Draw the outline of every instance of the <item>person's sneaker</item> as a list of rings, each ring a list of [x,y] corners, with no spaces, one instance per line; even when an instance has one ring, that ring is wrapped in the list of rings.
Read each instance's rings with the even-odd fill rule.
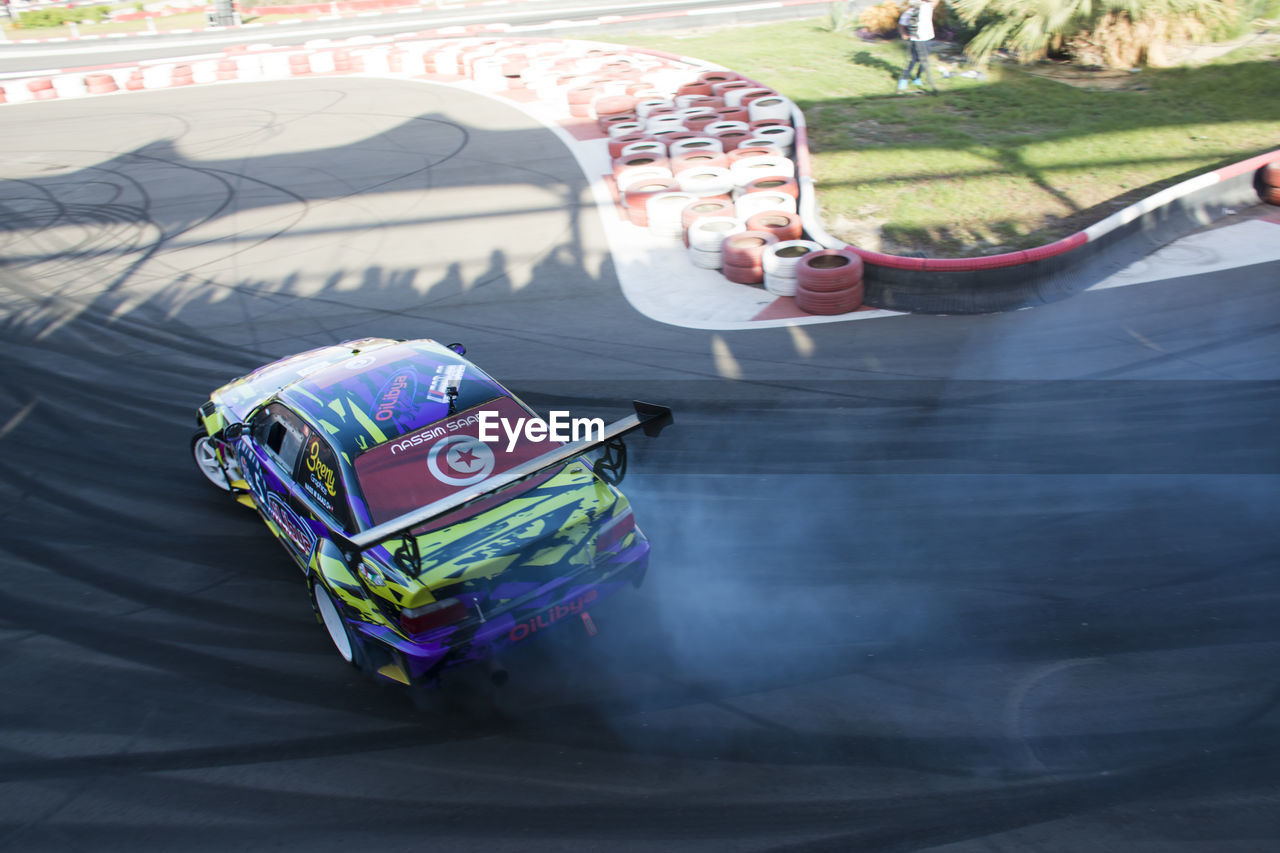
[[[917,78],[911,82],[912,84],[920,88],[924,88],[924,83],[921,78]]]
[[[907,91],[908,83],[906,80],[898,80],[897,91],[900,93]]]

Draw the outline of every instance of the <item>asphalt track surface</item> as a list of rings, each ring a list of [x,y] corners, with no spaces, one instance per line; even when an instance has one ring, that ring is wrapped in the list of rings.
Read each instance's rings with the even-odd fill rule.
[[[917,317],[721,334],[659,325],[634,312],[621,296],[584,178],[557,138],[512,109],[439,86],[336,78],[25,105],[0,113],[3,345],[0,351],[0,680],[0,848],[14,850],[1015,850],[1273,850],[1280,835],[1280,633],[1277,626],[1280,476],[1276,263],[1088,294],[1029,312],[959,318]],[[364,334],[465,341],[472,357],[540,408],[615,416],[632,396],[674,405],[678,424],[656,441],[635,440],[627,490],[655,550],[643,589],[593,612],[602,633],[591,641],[573,627],[508,659],[512,683],[496,691],[477,673],[461,674],[419,707],[341,664],[311,612],[300,575],[255,516],[205,485],[187,455],[195,408],[216,385],[273,357]]]

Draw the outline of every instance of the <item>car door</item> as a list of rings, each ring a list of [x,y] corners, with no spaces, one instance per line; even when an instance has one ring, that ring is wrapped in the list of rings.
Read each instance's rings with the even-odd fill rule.
[[[247,453],[241,453],[241,464],[258,508],[274,534],[278,537],[304,572],[308,572],[323,527],[295,493],[296,486],[294,475],[300,464],[304,449],[314,433],[297,415],[279,403],[272,403],[259,412],[251,422]]]

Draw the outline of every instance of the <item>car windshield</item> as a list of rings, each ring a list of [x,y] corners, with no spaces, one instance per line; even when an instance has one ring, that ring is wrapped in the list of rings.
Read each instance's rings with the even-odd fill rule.
[[[556,441],[529,441],[522,430],[512,445],[501,423],[515,430],[517,424],[533,416],[511,397],[499,397],[376,446],[355,457],[354,469],[374,524],[381,524],[503,473],[559,446]],[[498,441],[487,443],[479,439],[482,414],[490,425],[489,436],[498,435]],[[503,493],[501,500],[510,500],[516,493]]]

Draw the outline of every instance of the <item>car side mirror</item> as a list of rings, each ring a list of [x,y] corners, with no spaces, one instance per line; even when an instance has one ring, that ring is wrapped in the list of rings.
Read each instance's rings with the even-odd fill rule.
[[[451,350],[460,355],[465,355],[466,352],[466,348],[463,344],[455,342],[446,345],[446,348]]]
[[[232,423],[223,428],[223,437],[228,441],[236,441],[243,435],[245,427],[243,423]]]

